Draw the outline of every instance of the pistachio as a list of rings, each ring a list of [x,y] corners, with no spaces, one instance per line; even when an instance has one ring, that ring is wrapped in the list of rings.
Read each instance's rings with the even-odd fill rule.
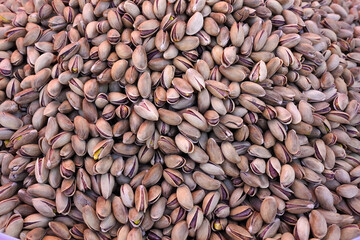
[[[13,1],[0,4],[0,156],[1,172],[0,195],[0,231],[18,239],[253,239],[352,239],[358,236],[360,158],[359,123],[360,30],[357,1],[209,0],[59,1]]]

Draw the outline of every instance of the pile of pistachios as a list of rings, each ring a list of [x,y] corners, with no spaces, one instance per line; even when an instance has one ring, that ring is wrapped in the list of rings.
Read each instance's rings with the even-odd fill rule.
[[[360,235],[360,0],[88,0],[0,0],[0,232],[24,240],[67,240],[71,239],[98,240],[226,240],[270,239],[275,240],[350,240]]]

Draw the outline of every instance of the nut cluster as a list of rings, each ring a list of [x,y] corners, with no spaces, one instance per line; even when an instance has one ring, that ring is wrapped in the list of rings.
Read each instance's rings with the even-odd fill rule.
[[[50,240],[73,239],[96,240],[186,240],[260,239],[305,240],[309,239],[348,240],[360,235],[360,51],[359,0],[76,0],[4,0],[0,5],[0,231],[23,240]]]

